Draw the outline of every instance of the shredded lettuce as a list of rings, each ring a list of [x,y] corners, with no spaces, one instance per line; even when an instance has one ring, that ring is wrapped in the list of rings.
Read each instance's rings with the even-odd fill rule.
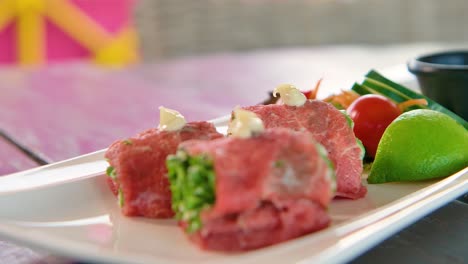
[[[114,167],[112,166],[108,166],[106,170],[106,175],[110,177],[114,182],[118,180],[117,177],[117,173]],[[123,192],[121,188],[120,189],[119,187],[117,196],[118,200],[118,203],[120,207],[123,207],[124,203],[124,199]],[[108,162],[110,161],[108,160],[107,160]]]
[[[285,165],[285,161],[283,160],[278,160],[274,161],[274,167],[277,168],[283,168]]]
[[[329,159],[328,154],[328,152],[324,146],[318,143],[315,144],[318,152],[321,158],[323,158],[326,163],[328,168],[329,168],[327,175],[327,178],[330,180],[331,184],[330,183],[332,193],[335,193],[337,188],[336,178],[335,169],[333,162]]]
[[[108,166],[106,170],[106,175],[107,175],[114,180],[116,180],[117,174],[115,168],[112,166]]]
[[[348,126],[352,128],[353,130],[354,126],[354,122],[351,117],[350,117],[346,111],[347,110],[340,110],[341,113],[345,116]]]
[[[168,156],[166,163],[168,170],[168,176],[170,183],[170,187],[172,194],[172,208],[176,214],[176,219],[181,220],[187,223],[187,232],[192,233],[197,231],[203,226],[200,218],[200,214],[203,210],[212,206],[215,202],[215,174],[212,160],[205,155],[189,156],[184,150],[180,150],[174,155]]]
[[[363,160],[364,160],[366,152],[365,148],[362,142],[359,138],[356,137],[356,140],[359,147],[361,151],[360,159]]]
[[[122,189],[119,188],[118,193],[118,203],[120,207],[123,207],[124,205],[124,195]]]
[[[353,130],[354,126],[354,122],[351,117],[347,114],[346,110],[340,110],[340,111],[345,117],[350,128],[351,127]],[[360,159],[363,160],[365,156],[365,148],[361,140],[356,137],[356,141],[361,150],[361,152]]]
[[[125,139],[127,140],[123,140],[122,143],[125,145],[132,145],[133,143],[133,141],[129,139]]]

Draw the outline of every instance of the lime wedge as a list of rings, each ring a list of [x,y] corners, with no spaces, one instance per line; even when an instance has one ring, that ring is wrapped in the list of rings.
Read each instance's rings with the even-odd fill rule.
[[[378,146],[375,159],[368,178],[368,183],[380,183],[402,181],[414,181],[445,177],[450,175],[468,166],[468,131],[449,116],[436,111],[419,109],[404,113],[392,122],[386,129]]]

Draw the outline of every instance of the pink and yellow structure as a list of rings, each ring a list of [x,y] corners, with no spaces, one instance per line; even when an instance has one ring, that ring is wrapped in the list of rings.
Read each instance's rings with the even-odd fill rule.
[[[83,58],[90,58],[96,63],[106,65],[125,65],[133,63],[138,60],[137,34],[131,23],[131,12],[133,5],[133,0],[0,0],[0,63],[17,63],[23,65],[36,65],[56,61]]]

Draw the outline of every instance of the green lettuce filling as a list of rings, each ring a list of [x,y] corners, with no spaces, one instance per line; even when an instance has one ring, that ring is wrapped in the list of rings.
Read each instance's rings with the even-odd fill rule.
[[[129,139],[125,139],[127,140],[123,140],[122,143],[125,145],[132,145],[133,143],[133,141]]]
[[[108,166],[106,170],[106,175],[107,175],[114,180],[116,180],[117,174],[115,168],[112,166]]]
[[[327,150],[326,150],[324,146],[318,143],[315,143],[316,147],[321,158],[324,159],[324,160],[326,164],[329,169],[327,174],[327,178],[331,181],[331,187],[332,193],[335,193],[336,191],[337,186],[336,181],[336,177],[335,170],[333,162],[329,159]]]
[[[203,210],[212,206],[215,202],[215,174],[212,160],[204,155],[189,156],[185,151],[180,150],[174,155],[168,156],[166,163],[168,170],[168,176],[170,183],[170,187],[172,194],[172,208],[176,214],[176,219],[181,220],[187,223],[187,232],[192,233],[197,231],[203,226],[200,218],[200,214]]]
[[[118,179],[117,178],[117,173],[114,167],[112,166],[108,166],[106,170],[106,175],[109,176],[115,183]],[[123,192],[121,188],[119,188],[118,191],[118,203],[120,207],[123,207],[124,203],[124,199]]]
[[[354,122],[351,117],[347,114],[346,110],[340,110],[340,111],[345,117],[347,121],[348,126],[352,128],[353,130],[354,126]],[[356,140],[357,144],[361,150],[361,152],[360,159],[363,160],[365,156],[365,148],[361,140],[356,137]]]
[[[121,188],[119,188],[118,193],[118,203],[120,207],[123,207],[124,205],[124,196],[123,192]]]

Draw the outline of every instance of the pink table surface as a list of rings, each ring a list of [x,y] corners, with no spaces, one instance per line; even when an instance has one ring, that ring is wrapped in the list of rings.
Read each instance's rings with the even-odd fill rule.
[[[38,166],[38,164],[32,160],[26,155],[20,151],[13,145],[9,142],[1,138],[0,139],[0,175],[4,174],[13,173],[18,171],[27,169],[32,168]]]
[[[122,70],[110,70],[86,64],[58,64],[38,70],[24,70],[13,68],[0,68],[0,128],[21,141],[46,160],[57,161],[97,150],[108,146],[113,140],[135,134],[143,129],[158,125],[159,119],[158,107],[161,105],[178,110],[189,120],[205,120],[228,114],[236,105],[249,105],[259,103],[267,97],[267,93],[281,83],[291,83],[304,90],[312,88],[319,78],[325,78],[323,85],[336,90],[349,89],[352,83],[342,84],[342,80],[357,80],[372,68],[383,68],[403,63],[416,52],[429,49],[430,47],[365,48],[346,47],[326,47],[311,49],[290,49],[263,51],[235,54],[225,54],[187,58],[155,64],[144,65]]]
[[[206,120],[230,113],[235,106],[255,104],[265,99],[268,92],[280,83],[292,83],[303,89],[311,88],[319,78],[324,77],[328,80],[354,80],[372,68],[381,68],[404,62],[408,55],[400,50],[343,48],[333,49],[321,48],[317,49],[298,49],[188,58],[121,70],[111,70],[80,63],[60,64],[37,70],[22,70],[14,68],[0,68],[0,128],[48,162],[53,162],[83,154],[107,147],[113,140],[129,136],[158,124],[159,116],[157,107],[161,105],[179,110],[189,120]],[[0,242],[0,263],[55,263],[56,259],[5,242]],[[10,145],[0,140],[0,175],[36,166],[33,162]],[[371,59],[379,54],[386,59],[378,61]],[[350,88],[346,86],[337,88]]]

